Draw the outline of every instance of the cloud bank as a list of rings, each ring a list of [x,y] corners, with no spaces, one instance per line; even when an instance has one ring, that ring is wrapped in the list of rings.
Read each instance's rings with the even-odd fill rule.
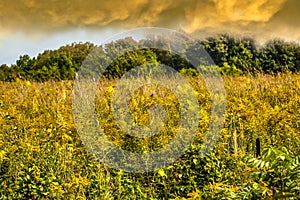
[[[119,28],[126,29],[147,26],[155,26],[176,29],[182,29],[189,33],[195,34],[206,33],[216,33],[225,32],[243,34],[261,38],[276,37],[293,40],[299,40],[300,26],[300,12],[298,12],[300,5],[300,0],[189,0],[162,0],[158,1],[142,0],[134,0],[132,1],[120,0],[109,1],[105,0],[87,0],[83,1],[79,0],[16,0],[10,1],[4,0],[0,0],[0,37],[5,37],[5,35],[18,31],[30,34],[38,33],[45,34],[79,28],[98,29],[108,29]]]

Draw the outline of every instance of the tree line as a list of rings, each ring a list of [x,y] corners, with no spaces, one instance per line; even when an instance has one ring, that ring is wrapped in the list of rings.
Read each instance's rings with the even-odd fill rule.
[[[192,44],[187,44],[186,50],[200,47],[205,49],[223,74],[236,75],[249,73],[253,74],[258,73],[269,73],[274,74],[287,71],[294,72],[300,71],[300,45],[295,42],[289,42],[278,39],[270,41],[262,46],[257,46],[254,40],[250,38],[241,38],[235,37],[225,34],[207,38],[204,40],[199,40]],[[63,46],[55,50],[46,50],[37,56],[32,58],[28,55],[24,55],[20,56],[16,63],[9,66],[3,63],[0,67],[0,81],[13,81],[17,79],[21,79],[34,81],[63,80],[72,80],[86,58],[97,45],[88,42],[84,43],[73,43],[69,45]],[[97,46],[98,51],[104,52],[108,50],[117,58],[110,63],[108,68],[104,74],[109,78],[120,76],[133,67],[147,63],[162,63],[172,67],[176,70],[194,74],[193,70],[188,71],[192,66],[183,58],[171,52],[157,48],[139,49],[142,44],[149,41],[145,40],[135,41],[133,38],[129,37],[106,44],[104,47]],[[130,47],[135,47],[137,51],[130,51],[123,55],[117,56],[121,49],[130,49]],[[163,41],[156,39],[158,43]]]

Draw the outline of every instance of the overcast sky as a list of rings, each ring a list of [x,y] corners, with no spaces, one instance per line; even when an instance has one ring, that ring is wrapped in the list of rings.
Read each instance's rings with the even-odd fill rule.
[[[161,0],[157,1],[149,0],[114,0],[112,1],[104,0],[0,0],[0,63],[13,64],[20,55],[28,54],[36,57],[38,53],[42,53],[46,49],[54,49],[73,42],[88,41],[99,44],[112,35],[133,28],[150,26],[177,29],[182,29],[195,37],[206,36],[217,33],[232,33],[254,37],[260,42],[276,38],[280,38],[300,42],[300,0],[175,0]]]

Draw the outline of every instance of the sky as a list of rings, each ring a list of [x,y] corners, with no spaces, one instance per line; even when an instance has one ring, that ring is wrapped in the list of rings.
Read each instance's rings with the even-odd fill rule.
[[[29,54],[32,58],[47,49],[55,49],[61,46],[75,42],[92,42],[99,45],[109,37],[123,31],[141,27],[158,27],[178,30],[181,29],[195,37],[205,37],[220,33],[236,34],[240,36],[249,36],[254,38],[260,43],[276,38],[280,38],[284,40],[300,42],[300,0],[175,0],[162,0],[158,1],[148,0],[83,0],[0,0],[0,64],[14,64],[20,55]]]

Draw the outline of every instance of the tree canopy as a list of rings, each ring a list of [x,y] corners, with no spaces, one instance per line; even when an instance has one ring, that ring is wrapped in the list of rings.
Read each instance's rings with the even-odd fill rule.
[[[294,42],[287,42],[279,39],[270,41],[263,46],[258,47],[253,39],[249,38],[239,38],[224,34],[202,40],[199,40],[192,44],[187,44],[186,49],[187,53],[194,48],[204,48],[208,53],[219,68],[221,73],[230,75],[261,72],[262,73],[275,73],[288,71],[297,72],[300,70],[300,45]],[[46,50],[37,56],[32,58],[28,55],[21,55],[14,65],[9,66],[3,63],[0,67],[0,81],[13,81],[17,78],[27,80],[37,81],[60,80],[70,80],[74,79],[76,73],[88,55],[96,46],[91,43],[88,42],[84,43],[73,43],[70,45],[63,46],[55,50]],[[136,41],[129,37],[106,44],[105,47],[101,47],[103,52],[109,50],[116,59],[110,62],[111,63],[105,74],[108,78],[119,77],[127,71],[136,66],[148,63],[159,63],[167,65],[178,71],[191,68],[191,64],[181,57],[173,53],[159,48],[147,49],[140,49],[139,47],[148,42],[147,40]],[[149,39],[154,41],[158,45],[163,44],[162,38]],[[127,49],[131,49],[126,54],[122,55],[117,54]]]

